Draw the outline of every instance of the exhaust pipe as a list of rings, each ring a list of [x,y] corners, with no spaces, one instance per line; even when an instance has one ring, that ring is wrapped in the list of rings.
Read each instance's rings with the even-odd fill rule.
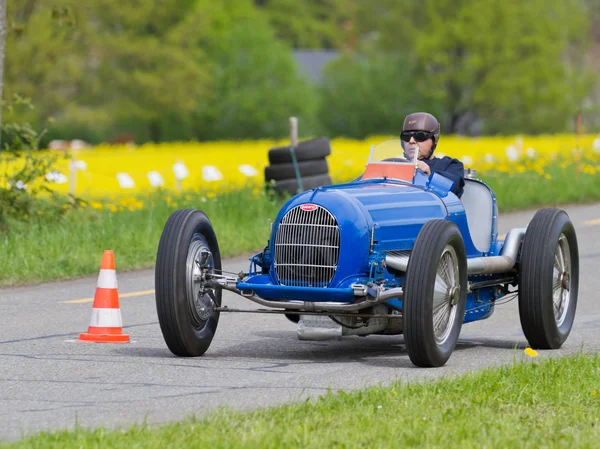
[[[497,274],[504,273],[513,268],[516,262],[520,246],[527,228],[513,228],[507,235],[499,256],[481,257],[473,258],[467,260],[467,270],[468,274]]]
[[[403,251],[390,251],[386,253],[385,261],[386,265],[391,267],[398,271],[405,272],[407,268],[408,262],[410,255],[410,251],[405,250]]]
[[[513,268],[516,262],[520,245],[525,234],[527,228],[514,228],[508,233],[499,256],[480,257],[467,259],[467,270],[468,274],[496,274],[503,273]],[[394,269],[402,272],[406,272],[410,255],[410,251],[391,251],[386,253],[385,264]]]

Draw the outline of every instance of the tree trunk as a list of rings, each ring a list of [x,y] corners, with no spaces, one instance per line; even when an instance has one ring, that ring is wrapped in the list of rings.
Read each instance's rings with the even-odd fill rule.
[[[6,34],[7,30],[6,17],[6,0],[0,0],[0,132],[2,128],[2,118],[3,84],[4,66],[5,48]],[[0,152],[2,147],[1,136],[1,131],[0,134]]]
[[[161,141],[161,128],[159,119],[152,119],[149,124],[149,130],[150,138],[153,142],[158,143]]]

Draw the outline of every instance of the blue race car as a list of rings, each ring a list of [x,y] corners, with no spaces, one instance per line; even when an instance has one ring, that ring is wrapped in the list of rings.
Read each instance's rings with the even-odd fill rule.
[[[177,356],[200,356],[210,347],[222,311],[279,313],[296,323],[300,340],[324,340],[348,335],[403,334],[410,360],[420,367],[444,366],[454,350],[463,324],[492,316],[495,306],[518,296],[520,319],[526,339],[534,349],[559,349],[571,331],[577,304],[579,261],[576,233],[567,213],[558,209],[540,209],[526,228],[513,228],[502,241],[498,235],[496,197],[487,185],[466,173],[464,193],[460,199],[452,193],[453,182],[436,173],[428,177],[417,169],[417,159],[406,159],[399,140],[391,140],[372,147],[364,175],[349,183],[321,187],[295,195],[281,209],[273,223],[267,247],[251,258],[248,272],[232,276],[222,271],[218,242],[210,221],[202,211],[189,209],[174,212],[165,225],[158,248],[155,277],[157,311],[163,336],[169,349]],[[250,310],[232,309],[222,304],[222,290],[230,290],[266,308]]]

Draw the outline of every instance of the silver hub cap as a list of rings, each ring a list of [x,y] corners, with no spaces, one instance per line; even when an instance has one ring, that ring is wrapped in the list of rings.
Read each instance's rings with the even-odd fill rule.
[[[453,247],[448,244],[444,249],[440,258],[436,276],[433,298],[433,330],[437,345],[443,345],[449,337],[456,318],[457,310],[457,306],[461,295],[459,281],[459,273],[458,258]]]
[[[553,278],[553,304],[555,320],[558,327],[562,325],[566,317],[569,308],[571,284],[571,265],[570,250],[567,238],[564,234],[561,234],[556,249],[554,257]]]
[[[204,326],[211,316],[215,305],[213,300],[214,296],[214,291],[204,287],[204,280],[206,271],[210,272],[214,272],[214,263],[212,254],[204,238],[201,235],[192,241],[188,249],[188,254],[186,262],[186,279],[188,304],[190,308],[192,323],[195,327],[200,327]]]

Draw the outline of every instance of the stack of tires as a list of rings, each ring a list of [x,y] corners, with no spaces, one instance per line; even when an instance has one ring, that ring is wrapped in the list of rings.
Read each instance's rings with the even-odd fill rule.
[[[270,149],[268,153],[269,163],[264,172],[266,184],[270,186],[279,193],[287,193],[293,195],[303,190],[307,190],[332,183],[326,158],[331,152],[330,142],[328,138],[319,138],[300,142],[294,150],[297,166],[301,181],[301,189],[300,187],[292,157],[292,153],[289,146]]]

